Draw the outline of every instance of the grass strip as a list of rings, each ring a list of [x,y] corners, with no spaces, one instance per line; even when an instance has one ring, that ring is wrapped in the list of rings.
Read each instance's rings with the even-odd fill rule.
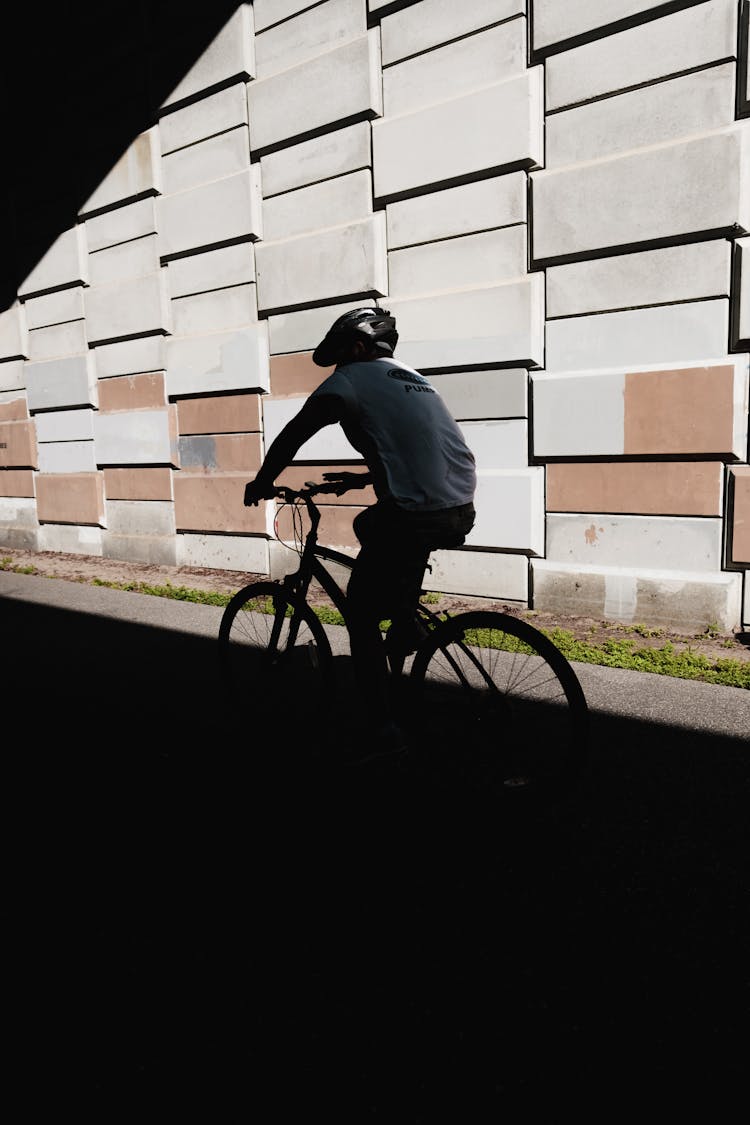
[[[556,628],[538,630],[548,637],[569,661],[633,670],[741,688],[750,689],[750,661],[741,661],[730,657],[713,660],[689,647],[678,652],[670,641],[659,647],[636,647],[637,642],[630,638],[620,640],[610,639],[597,644],[579,640],[568,630]],[[193,589],[169,584],[155,586],[142,582],[115,582],[95,578],[90,581],[91,585],[109,588],[197,604],[225,607],[234,595]],[[506,634],[488,637],[489,630],[477,630],[475,641],[510,651],[530,651],[516,638]],[[330,606],[311,607],[322,624],[344,626],[345,622],[340,612]],[[33,566],[13,566],[11,557],[0,558],[0,570],[14,573],[58,577],[40,572]],[[246,608],[265,613],[274,612],[271,598],[248,604]],[[429,604],[439,600],[439,595],[427,593],[422,600]],[[643,629],[644,635],[655,635],[654,631]],[[385,630],[390,622],[382,621],[381,628]],[[635,632],[643,631],[634,627]]]

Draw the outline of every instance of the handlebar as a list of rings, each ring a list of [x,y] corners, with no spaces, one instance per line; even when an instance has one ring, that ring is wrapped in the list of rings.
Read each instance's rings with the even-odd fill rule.
[[[274,491],[275,496],[287,502],[291,502],[296,499],[310,499],[317,494],[334,494],[340,496],[350,490],[363,489],[370,484],[369,474],[359,473],[323,473],[324,482],[306,481],[304,489],[294,489],[288,486],[281,485],[276,487]]]

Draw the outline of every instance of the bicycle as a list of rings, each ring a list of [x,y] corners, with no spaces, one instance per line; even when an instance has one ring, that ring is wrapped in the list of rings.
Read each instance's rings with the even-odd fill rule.
[[[588,707],[574,668],[548,637],[522,619],[495,609],[464,611],[454,615],[433,612],[424,601],[424,589],[414,610],[423,636],[414,653],[387,653],[392,683],[409,685],[401,700],[422,758],[436,762],[460,746],[460,766],[483,783],[491,778],[509,789],[556,787],[579,776],[587,757]],[[353,487],[352,474],[323,474],[325,483],[307,482],[302,490],[279,485],[274,495],[292,507],[295,545],[301,558],[297,569],[280,579],[254,582],[236,592],[224,610],[219,629],[219,651],[224,674],[238,692],[250,688],[266,702],[302,708],[330,697],[335,685],[333,651],[324,627],[307,598],[310,585],[316,579],[346,623],[346,594],[326,563],[351,570],[355,558],[318,543],[319,509],[313,498],[325,494],[341,495]],[[310,523],[302,548],[301,516],[306,510]],[[381,622],[381,632],[387,636],[388,622]],[[273,528],[278,536],[280,508]]]

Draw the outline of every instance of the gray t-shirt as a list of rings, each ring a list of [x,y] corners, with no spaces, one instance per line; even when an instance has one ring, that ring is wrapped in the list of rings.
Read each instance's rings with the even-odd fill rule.
[[[449,412],[442,398],[426,378],[392,357],[356,362],[339,367],[313,392],[313,396],[338,395],[344,405],[340,423],[350,443],[362,455],[372,474],[375,491],[380,500],[391,496],[399,506],[408,510],[435,511],[473,502],[476,484],[475,461],[458,425]]]

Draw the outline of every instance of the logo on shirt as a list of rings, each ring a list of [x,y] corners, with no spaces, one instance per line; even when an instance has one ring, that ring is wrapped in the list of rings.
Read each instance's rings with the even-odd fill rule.
[[[436,393],[433,387],[425,381],[420,380],[411,373],[400,369],[393,368],[387,371],[388,377],[401,381],[404,385],[404,389],[407,393],[411,391],[431,393]]]

